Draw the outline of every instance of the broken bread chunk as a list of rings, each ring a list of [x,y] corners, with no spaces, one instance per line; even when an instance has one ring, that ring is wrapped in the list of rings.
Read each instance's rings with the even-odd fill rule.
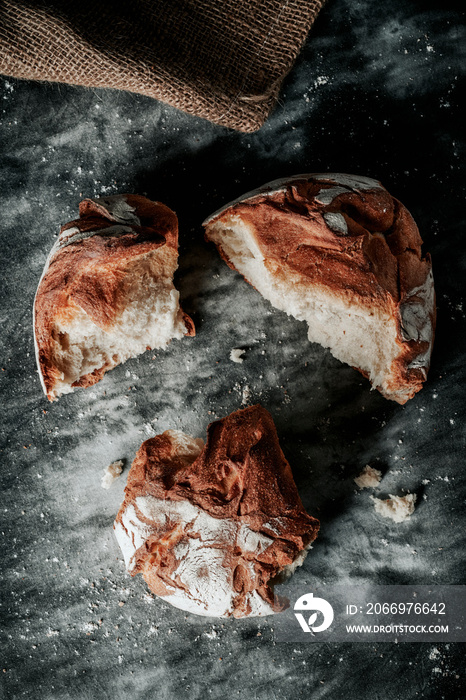
[[[272,182],[223,207],[204,222],[207,240],[216,244],[222,257],[277,308],[308,324],[308,339],[327,347],[336,358],[358,369],[387,398],[403,404],[421,389],[429,368],[435,325],[435,298],[430,256],[422,257],[420,232],[407,209],[376,180],[354,175],[324,173],[302,175]]]
[[[34,304],[34,332],[37,364],[43,388],[50,402],[78,387],[88,387],[99,381],[107,371],[149,349],[165,349],[172,339],[195,334],[193,321],[182,310],[179,304],[179,293],[172,283],[178,260],[178,224],[176,214],[163,204],[135,195],[116,195],[97,199],[86,199],[79,204],[79,218],[64,225],[46,263],[37,291]]]
[[[291,469],[280,448],[272,417],[263,407],[256,405],[238,411],[209,425],[206,444],[178,431],[169,430],[144,442],[138,452],[129,473],[124,500],[114,524],[115,533],[125,558],[126,567],[131,575],[141,573],[151,590],[178,608],[200,615],[216,617],[241,617],[269,615],[287,607],[287,601],[274,595],[273,584],[288,576],[303,562],[319,528],[319,522],[306,513],[294,482]]]

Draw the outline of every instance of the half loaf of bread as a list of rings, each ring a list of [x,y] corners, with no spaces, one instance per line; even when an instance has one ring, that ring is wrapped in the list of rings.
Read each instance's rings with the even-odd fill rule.
[[[377,181],[370,178],[343,174],[324,173],[299,175],[288,179],[274,181],[228,204],[205,220],[206,238],[216,244],[223,259],[276,307],[307,323],[309,340],[327,347],[336,358],[358,369],[387,398],[403,404],[421,389],[429,368],[435,325],[435,298],[430,256],[421,254],[422,241],[417,227],[408,210]]]
[[[290,467],[281,451],[272,417],[263,407],[257,405],[236,412],[208,426],[206,443],[177,431],[170,430],[144,442],[138,452],[129,473],[124,500],[114,524],[115,534],[123,552],[127,569],[133,575],[141,573],[152,591],[177,607],[196,614],[215,617],[268,615],[286,608],[288,602],[274,595],[273,584],[281,577],[286,578],[302,563],[318,531],[319,522],[306,513],[295,485]]]
[[[34,306],[34,332],[37,363],[43,388],[50,401],[79,387],[87,387],[99,381],[108,370],[148,349],[165,349],[172,339],[195,334],[193,321],[179,307],[179,293],[173,285],[173,275],[177,267],[178,253],[178,224],[176,214],[163,204],[135,195],[118,195],[81,201],[79,208],[80,218],[64,225],[46,263],[36,294]]]

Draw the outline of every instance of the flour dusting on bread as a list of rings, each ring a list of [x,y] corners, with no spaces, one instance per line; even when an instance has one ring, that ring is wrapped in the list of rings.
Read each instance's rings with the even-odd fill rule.
[[[127,570],[133,575],[141,573],[152,591],[177,607],[194,614],[218,617],[246,617],[272,614],[286,608],[286,601],[274,595],[273,586],[291,575],[303,562],[318,531],[318,521],[307,514],[299,497],[290,468],[281,451],[272,418],[265,409],[258,405],[237,412],[208,426],[207,444],[176,431],[168,431],[143,443],[130,470],[123,503],[114,524],[115,534],[122,550]]]

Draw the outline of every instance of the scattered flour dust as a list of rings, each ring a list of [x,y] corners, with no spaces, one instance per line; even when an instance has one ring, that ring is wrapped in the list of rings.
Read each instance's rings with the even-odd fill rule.
[[[93,632],[98,630],[101,626],[102,624],[102,620],[97,621],[99,622],[89,622],[85,623],[82,627],[83,631],[87,634],[89,634]]]
[[[109,489],[113,483],[122,473],[124,464],[123,460],[117,460],[105,468],[104,472],[104,476],[102,477],[101,486],[105,489]]]
[[[382,476],[381,471],[373,468],[368,465],[366,465],[358,477],[354,478],[355,482],[360,489],[367,488],[376,488],[381,480]]]
[[[415,507],[414,505],[417,498],[416,494],[409,493],[404,496],[400,497],[389,494],[389,498],[385,500],[370,496],[373,501],[376,512],[384,517],[391,519],[396,523],[400,523],[409,519],[413,512]]]
[[[329,77],[325,75],[321,75],[323,76],[317,76],[317,77],[314,82],[314,86],[316,87],[328,84],[329,82]]]

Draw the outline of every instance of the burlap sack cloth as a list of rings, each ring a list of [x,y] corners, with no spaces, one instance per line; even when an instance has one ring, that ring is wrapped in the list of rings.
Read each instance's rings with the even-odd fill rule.
[[[254,131],[262,125],[277,99],[281,83],[291,67],[324,0],[129,0],[122,2],[107,0],[48,0],[0,0],[0,73],[13,77],[61,82],[92,87],[112,87],[151,96],[185,111],[242,131]]]

